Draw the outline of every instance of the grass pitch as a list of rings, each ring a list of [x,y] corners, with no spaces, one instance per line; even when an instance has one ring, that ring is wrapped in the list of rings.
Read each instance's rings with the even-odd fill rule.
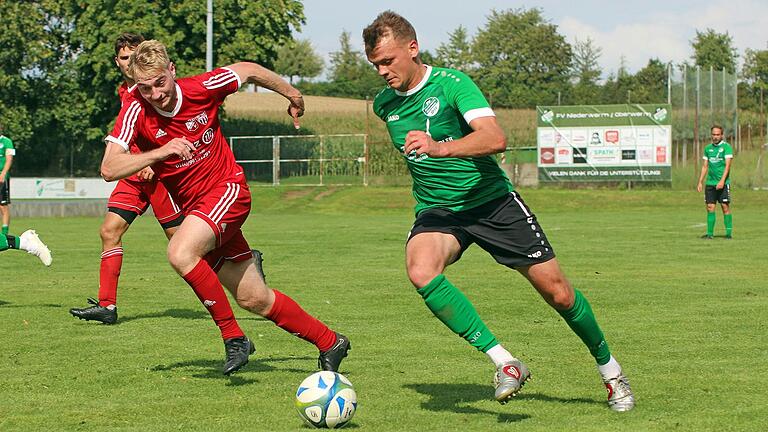
[[[766,326],[768,320],[766,192],[734,191],[734,240],[700,240],[706,215],[700,194],[686,191],[522,190],[523,195],[537,214],[571,280],[589,298],[612,349],[629,376],[637,398],[637,409],[624,415],[611,412],[604,403],[605,393],[588,351],[518,274],[499,266],[476,246],[446,273],[467,294],[498,339],[530,366],[534,378],[514,401],[502,407],[492,399],[492,364],[433,318],[406,279],[403,266],[403,243],[413,218],[408,188],[274,189],[254,188],[254,207],[244,231],[252,246],[263,250],[268,284],[291,295],[306,309],[351,338],[353,349],[341,370],[356,386],[360,407],[349,428],[369,431],[416,430],[604,431],[609,430],[762,430],[768,417],[768,344]],[[67,309],[85,305],[85,298],[97,294],[99,254],[98,218],[16,219],[11,223],[14,231],[35,227],[54,252],[54,265],[47,270],[33,257],[12,250],[0,254],[0,368],[0,431],[248,431],[307,430],[293,411],[292,399],[296,386],[316,368],[316,350],[265,320],[238,309],[236,313],[245,332],[256,342],[257,352],[246,367],[230,378],[220,375],[224,349],[216,329],[188,286],[165,263],[165,238],[151,216],[139,218],[124,239],[125,257],[118,296],[120,323],[113,327],[72,319]],[[722,218],[719,213],[716,235],[722,235]]]

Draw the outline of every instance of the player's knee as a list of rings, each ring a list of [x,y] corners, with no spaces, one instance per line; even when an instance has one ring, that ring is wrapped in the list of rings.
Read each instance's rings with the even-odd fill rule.
[[[183,276],[184,275],[193,269],[198,258],[189,252],[184,248],[172,243],[170,243],[167,250],[167,260],[177,273]]]
[[[236,299],[238,306],[244,309],[264,317],[271,307],[268,295],[262,295],[254,293],[245,297],[239,297]]]
[[[417,289],[425,286],[431,282],[434,278],[438,276],[441,272],[435,269],[425,266],[412,265],[414,266],[408,266],[407,272],[409,278],[411,282]]]
[[[122,232],[114,226],[107,224],[102,224],[100,228],[100,236],[103,244],[110,246],[114,246],[120,243]]]

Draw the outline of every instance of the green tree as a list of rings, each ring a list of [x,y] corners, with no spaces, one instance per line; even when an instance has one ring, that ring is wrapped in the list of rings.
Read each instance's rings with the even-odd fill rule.
[[[631,103],[659,103],[667,101],[667,93],[668,65],[655,58],[649,60],[647,65],[636,73],[633,78],[632,94]]]
[[[307,78],[312,78],[317,76],[323,71],[323,60],[314,50],[309,40],[300,40],[287,44],[280,48],[277,53],[277,59],[275,63],[275,71],[280,74],[288,77],[292,85],[294,77]]]
[[[327,90],[328,95],[360,98],[373,97],[383,86],[383,82],[374,69],[360,51],[353,49],[351,45],[349,32],[343,31],[339,38],[340,44],[340,49],[330,54],[330,85]]]
[[[3,32],[0,36],[2,67],[8,78],[0,76],[0,101],[15,123],[8,129],[21,138],[20,142],[34,148],[35,158],[19,158],[18,168],[28,174],[68,175],[70,158],[76,161],[75,175],[96,175],[103,148],[102,140],[119,108],[115,90],[122,79],[113,62],[115,37],[126,30],[164,41],[181,77],[203,72],[205,64],[206,2],[196,0],[137,2],[126,0],[46,0],[22,2],[3,2]],[[256,61],[271,68],[278,48],[291,40],[292,29],[304,23],[303,4],[297,0],[267,0],[256,2],[233,0],[216,0],[214,15],[214,63],[220,65],[242,60]],[[7,98],[1,95],[6,89],[14,94]]]
[[[571,47],[557,31],[557,27],[545,21],[539,9],[519,9],[500,12],[493,10],[485,27],[479,31],[473,42],[472,51],[478,67],[472,75],[482,90],[488,94],[493,104],[508,107],[530,107],[540,104],[551,104],[557,102],[558,93],[568,88],[572,58]]]
[[[751,86],[759,89],[768,90],[768,50],[753,50],[748,48],[745,52],[745,58],[742,70],[742,75],[745,82]]]
[[[692,57],[694,64],[703,68],[713,67],[716,71],[724,69],[731,74],[735,73],[738,52],[734,46],[733,39],[728,32],[724,33],[718,33],[709,27],[705,32],[696,31],[696,37],[691,42],[694,52]]]
[[[598,81],[602,73],[598,61],[602,53],[602,49],[594,45],[594,41],[589,36],[586,40],[581,41],[577,38],[573,47],[572,82],[573,80],[573,95],[570,99],[572,103],[581,104],[588,104],[597,103],[600,95],[600,88]]]
[[[761,93],[763,101],[768,94],[768,50],[758,50],[746,49],[745,54],[744,63],[742,69],[742,75],[743,81],[738,84],[738,99],[740,108],[756,111],[760,111]]]
[[[468,72],[470,71],[473,61],[471,50],[471,43],[468,39],[468,35],[467,31],[463,26],[459,26],[458,28],[449,34],[449,41],[440,45],[436,51],[436,55],[439,62],[446,67]]]

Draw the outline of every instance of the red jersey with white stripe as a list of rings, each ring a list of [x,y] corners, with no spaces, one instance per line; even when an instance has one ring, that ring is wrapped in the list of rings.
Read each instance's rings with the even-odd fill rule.
[[[121,102],[121,107],[126,104],[126,100],[132,100],[135,96],[135,90],[137,86],[136,84],[129,87],[125,81],[118,87],[118,96]]]
[[[126,100],[129,103],[136,98],[135,92],[137,85],[135,84],[129,87],[124,80],[123,83],[119,86],[118,91],[118,96],[120,100],[121,104],[121,108],[126,104]],[[142,180],[135,174],[125,179],[135,182],[142,182]],[[142,152],[134,145],[130,147],[130,152],[136,154]]]
[[[191,159],[185,160],[172,156],[151,166],[158,177],[164,183],[176,201],[184,208],[189,208],[215,187],[227,183],[246,184],[242,168],[235,163],[235,158],[222,133],[218,116],[218,111],[226,96],[237,91],[241,83],[238,74],[227,68],[220,68],[195,76],[176,80],[177,103],[172,112],[160,111],[138,95],[126,98],[113,130],[106,140],[120,145],[127,150],[134,144],[143,152],[151,151],[167,143],[174,138],[186,138],[195,148]]]

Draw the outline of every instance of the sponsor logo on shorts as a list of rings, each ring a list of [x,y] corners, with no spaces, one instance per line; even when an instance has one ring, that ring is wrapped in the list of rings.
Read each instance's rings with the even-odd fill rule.
[[[210,300],[204,300],[203,305],[204,303],[204,306],[209,308],[215,305],[216,303],[216,301]]]

